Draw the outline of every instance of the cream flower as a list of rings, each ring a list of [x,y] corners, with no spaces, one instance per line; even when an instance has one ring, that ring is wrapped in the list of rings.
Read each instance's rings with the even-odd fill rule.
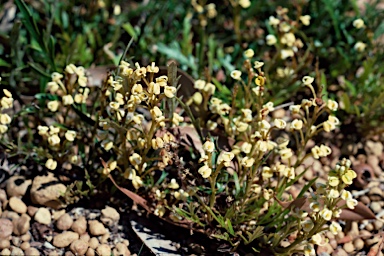
[[[302,223],[302,227],[304,232],[309,232],[313,229],[314,225],[313,221],[310,219],[306,219],[308,220],[304,220]]]
[[[244,52],[244,56],[249,59],[253,57],[254,55],[254,50],[252,49],[248,49]]]
[[[206,84],[207,83],[203,80],[199,79],[197,80],[196,80],[194,84],[194,88],[199,90],[203,90]]]
[[[330,230],[332,234],[337,235],[340,231],[341,233],[342,229],[339,223],[335,222],[332,222],[330,226],[329,225],[329,230]]]
[[[51,101],[47,103],[47,105],[48,109],[52,112],[56,112],[58,109],[59,105],[59,101],[54,100],[56,101]]]
[[[241,165],[245,167],[252,167],[255,161],[253,158],[245,157],[241,160]]]
[[[294,53],[292,49],[282,49],[280,52],[281,56],[281,59],[286,59],[290,57],[293,57],[294,55]]]
[[[210,169],[208,165],[203,165],[203,166],[199,168],[198,173],[202,175],[203,178],[207,178],[211,175],[212,171],[211,167]]]
[[[233,70],[230,75],[231,75],[232,78],[236,80],[240,80],[241,78],[241,76],[242,72],[238,70]]]
[[[165,86],[164,89],[164,95],[165,93],[166,97],[171,98],[175,97],[176,89],[175,87],[171,86]]]
[[[63,105],[72,105],[74,103],[74,99],[73,99],[72,95],[64,95],[62,98]]]
[[[58,135],[54,134],[55,135],[51,135],[48,139],[48,143],[52,146],[55,146],[60,144],[60,139]]]
[[[314,78],[310,76],[304,76],[302,80],[302,82],[306,85],[310,85],[314,82]]]
[[[227,167],[231,164],[230,163],[234,157],[234,154],[231,152],[222,152],[219,156],[217,160],[217,164],[220,165],[221,163],[225,164],[223,165]]]
[[[273,16],[270,16],[269,19],[268,23],[270,24],[268,25],[274,26],[274,27],[278,25],[280,22],[281,21]]]
[[[292,121],[290,128],[296,130],[301,130],[303,127],[303,121],[298,119],[296,119]]]
[[[168,188],[174,189],[178,189],[179,187],[179,185],[176,181],[176,179],[172,178],[170,183],[168,184]]]
[[[310,21],[311,17],[310,15],[303,15],[305,16],[300,16],[299,18],[303,25],[308,26],[310,25]]]
[[[359,52],[363,52],[365,49],[367,45],[364,43],[360,41],[358,42],[354,45],[354,49]]]
[[[213,142],[211,141],[207,141],[203,144],[203,148],[205,152],[207,152],[211,153],[215,150],[215,146]]]
[[[365,27],[364,21],[363,20],[359,18],[359,19],[354,20],[353,22],[353,26],[358,29]]]
[[[279,129],[285,129],[286,125],[286,122],[282,119],[275,119],[274,121],[274,125]]]
[[[11,117],[7,114],[0,114],[0,123],[4,125],[10,124],[12,120]]]
[[[327,208],[324,208],[324,209],[320,211],[320,215],[323,219],[328,221],[331,220],[332,216],[332,211]]]
[[[239,0],[239,2],[238,2],[241,7],[245,9],[249,7],[250,7],[251,3],[250,0]]]
[[[137,165],[141,164],[142,160],[142,158],[139,154],[135,153],[134,153],[129,157],[129,161],[130,161],[132,165]]]
[[[46,167],[47,168],[51,170],[55,170],[57,166],[57,161],[54,160],[50,158],[46,161],[45,165]]]
[[[6,125],[0,124],[0,134],[3,134],[7,132],[8,128]]]
[[[258,61],[254,61],[254,68],[257,69],[261,68],[264,64],[264,62]]]
[[[273,45],[277,43],[277,40],[275,36],[271,34],[270,34],[266,36],[266,41],[267,45]]]
[[[279,151],[282,160],[288,159],[292,157],[293,155],[292,150],[289,148],[283,148],[285,149],[281,149],[280,152]]]
[[[65,137],[67,140],[73,142],[76,137],[76,131],[70,130],[68,130],[67,132],[66,130]]]
[[[327,103],[327,107],[332,111],[337,111],[338,107],[338,103],[335,101],[328,99]]]

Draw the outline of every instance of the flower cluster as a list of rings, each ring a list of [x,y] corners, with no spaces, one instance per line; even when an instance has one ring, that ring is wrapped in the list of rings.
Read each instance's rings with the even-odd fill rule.
[[[11,116],[7,113],[4,113],[5,110],[10,109],[13,107],[13,98],[11,92],[6,89],[3,89],[3,94],[5,95],[1,98],[0,103],[0,110],[1,108],[0,117],[0,134],[5,134],[8,130],[8,126],[11,122],[12,120]],[[0,78],[0,83],[1,81],[1,76]]]

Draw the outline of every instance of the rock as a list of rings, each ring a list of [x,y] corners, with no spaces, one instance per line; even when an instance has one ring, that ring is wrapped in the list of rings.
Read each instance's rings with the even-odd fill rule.
[[[35,221],[36,221],[41,224],[48,225],[51,223],[51,215],[50,211],[46,208],[42,208],[44,207],[40,208],[39,208],[37,212],[36,212],[34,217]]]
[[[75,240],[75,241],[71,243],[70,248],[71,251],[76,255],[85,255],[88,249],[88,243],[84,242],[86,241],[79,240]]]
[[[88,256],[94,256],[95,254],[95,250],[91,248],[88,248],[88,249],[85,255]]]
[[[125,256],[130,256],[131,254],[127,246],[123,243],[118,243],[115,245],[114,254],[114,255]]]
[[[6,238],[12,234],[13,230],[13,224],[11,220],[5,218],[1,218],[0,221],[0,240],[2,240]]]
[[[378,202],[372,202],[370,206],[370,207],[374,213],[378,213],[380,212],[382,208],[380,203]]]
[[[31,235],[27,233],[27,234],[22,235],[21,238],[22,241],[26,242],[31,240]]]
[[[20,243],[21,245],[21,241],[20,237],[13,236],[11,240],[13,245],[17,247],[19,247]]]
[[[107,244],[108,242],[109,237],[110,239],[110,235],[111,234],[107,233],[105,234],[101,237],[100,242],[102,244]]]
[[[11,197],[13,196],[20,197],[24,196],[28,188],[31,184],[32,183],[31,180],[25,180],[25,177],[23,176],[13,176],[9,178],[6,183],[6,187],[7,195]]]
[[[23,201],[20,198],[16,197],[11,197],[9,201],[9,205],[12,210],[18,213],[22,214],[27,212],[27,207]]]
[[[1,241],[0,239],[0,249],[5,249],[10,247],[11,245],[10,240],[6,239],[2,239]]]
[[[349,243],[345,243],[343,246],[343,249],[350,255],[355,249],[353,243],[351,242],[347,242]]]
[[[28,215],[32,217],[34,216],[39,208],[38,208],[34,206],[28,206],[27,209]]]
[[[11,252],[11,256],[24,256],[24,254],[23,250],[17,247],[12,247]]]
[[[65,213],[57,220],[56,227],[60,230],[66,230],[70,229],[74,222],[73,221],[72,217],[67,213]]]
[[[38,176],[33,180],[30,195],[31,193],[31,199],[33,203],[53,208],[54,209],[58,209],[65,206],[63,204],[59,199],[61,194],[66,191],[66,186],[58,181],[57,177],[54,177],[53,173],[50,173],[46,176]]]
[[[81,240],[85,242],[88,243],[90,239],[90,235],[88,233],[84,233],[86,234],[82,234],[80,237],[80,241]]]
[[[360,238],[358,238],[354,240],[353,243],[354,246],[357,251],[359,251],[364,248],[364,241]]]
[[[7,218],[13,221],[18,220],[20,218],[19,214],[18,214],[15,212],[6,210],[6,212],[5,210],[2,214],[2,218]]]
[[[8,249],[3,249],[0,254],[2,256],[9,256],[11,253],[12,252]]]
[[[90,220],[89,222],[88,220],[89,229],[90,233],[94,236],[98,236],[103,235],[107,233],[107,231],[103,224],[96,220]]]
[[[71,229],[80,235],[85,233],[87,228],[87,222],[84,216],[80,216],[79,219],[72,223]]]
[[[57,235],[53,238],[53,245],[57,247],[62,248],[69,246],[72,242],[79,239],[79,234],[76,233],[71,231],[66,231],[62,233]]]
[[[101,220],[105,225],[110,226],[114,224],[118,223],[118,222],[120,218],[120,214],[116,211],[117,210],[111,207],[107,206],[106,207],[106,208],[101,211]]]
[[[332,256],[348,256],[347,252],[344,250],[340,248],[337,248],[332,254]]]
[[[30,222],[31,218],[26,214],[22,214],[22,216],[17,220],[16,225],[15,227],[14,225],[14,233],[19,236],[24,234],[27,233],[30,227]]]
[[[367,155],[372,154],[376,156],[381,156],[381,155],[383,151],[383,144],[380,142],[375,142],[371,140],[369,140],[365,143],[365,147],[364,148],[367,153]]]
[[[64,209],[63,210],[57,211],[53,211],[53,214],[52,215],[54,220],[58,220],[60,217],[66,213]]]
[[[102,244],[100,245],[96,248],[96,253],[99,255],[109,255],[111,254],[111,250],[109,246],[110,245]]]
[[[89,247],[93,249],[95,249],[99,246],[99,242],[97,238],[96,237],[92,237],[89,242]]]
[[[29,255],[33,256],[31,255],[36,256],[40,256],[40,252],[35,248],[31,247],[25,250],[25,255],[26,255],[30,256]]]
[[[30,248],[30,243],[28,242],[23,242],[20,246],[20,250],[21,248],[24,252],[25,251]]]
[[[7,198],[7,194],[5,190],[4,189],[0,189],[0,201],[3,203],[7,201],[8,199]]]
[[[64,256],[76,256],[70,251],[66,251],[68,252],[65,252]]]

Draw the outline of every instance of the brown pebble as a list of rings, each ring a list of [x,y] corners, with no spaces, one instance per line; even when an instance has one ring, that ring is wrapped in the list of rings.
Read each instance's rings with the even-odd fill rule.
[[[102,223],[96,220],[92,220],[88,221],[89,226],[89,230],[92,235],[94,236],[98,236],[106,234],[107,230],[106,229]]]
[[[4,239],[12,234],[13,230],[13,224],[11,220],[5,218],[1,218],[0,221],[0,240]]]
[[[21,244],[21,238],[19,237],[13,236],[11,240],[13,245],[17,247]]]
[[[332,256],[348,256],[347,252],[343,249],[339,248],[337,248],[332,254]]]
[[[100,242],[102,244],[107,244],[108,242],[109,237],[110,239],[110,235],[111,234],[107,233],[105,234],[101,237]]]
[[[24,254],[23,250],[17,247],[12,247],[11,250],[11,256],[24,256]]]
[[[66,251],[64,255],[67,256],[75,256],[75,254],[74,254],[70,251]]]
[[[35,248],[31,247],[25,250],[25,255],[32,256],[40,256],[40,252]]]
[[[74,222],[73,223],[71,227],[72,230],[81,235],[85,233],[87,228],[87,222],[84,216],[80,216],[79,219]]]
[[[7,248],[5,249],[3,249],[0,254],[2,256],[7,256],[11,255],[11,251]]]
[[[377,220],[373,222],[373,223],[375,230],[379,230],[383,227],[384,223],[380,220]]]
[[[88,247],[88,243],[82,240],[77,240],[73,242],[72,242],[70,246],[70,250],[76,255],[85,255],[85,254],[87,251]]]
[[[88,243],[90,239],[91,239],[89,234],[87,233],[85,233],[80,236],[80,240],[81,240]]]
[[[10,241],[5,239],[1,239],[3,240],[0,240],[0,249],[5,249],[10,247],[11,245]]]
[[[358,238],[354,240],[353,242],[354,248],[355,246],[356,251],[359,251],[364,248],[364,241],[360,238]]]
[[[369,197],[365,195],[360,197],[360,201],[365,205],[371,204],[370,203],[371,201]]]
[[[124,238],[123,243],[127,246],[129,246],[130,242],[129,244],[129,240],[125,239]],[[332,233],[331,232],[331,234],[332,234]]]
[[[21,239],[22,241],[26,242],[31,240],[31,235],[28,233],[23,235],[22,234]]]
[[[58,211],[53,211],[52,216],[54,220],[58,220],[60,217],[66,213],[65,210],[62,210]]]
[[[55,236],[54,235],[53,241],[53,245],[57,247],[62,248],[69,246],[72,242],[78,239],[79,239],[79,234],[76,233],[71,231],[66,231],[62,233]]]
[[[51,223],[52,219],[50,211],[46,208],[42,207],[38,209],[34,216],[34,220],[41,224],[48,225]]]
[[[66,230],[70,229],[73,224],[73,220],[71,216],[67,213],[65,214],[64,214],[57,220],[56,227],[60,230]]]
[[[8,200],[7,198],[7,194],[5,190],[4,189],[0,189],[0,201],[4,203],[4,202]]]
[[[96,237],[92,237],[89,242],[89,247],[93,249],[95,249],[99,246],[99,242],[97,238]]]
[[[30,249],[30,243],[28,242],[23,242],[20,246],[20,248],[24,251],[28,249],[29,247]]]
[[[39,208],[38,208],[34,206],[28,206],[27,209],[28,215],[32,217],[33,217]]]
[[[91,248],[88,248],[87,253],[86,251],[86,256],[95,256],[95,250]]]
[[[17,235],[22,235],[28,232],[28,231],[30,227],[30,220],[31,220],[30,216],[26,214],[22,214],[22,216],[17,220],[16,225],[14,229],[14,233]]]
[[[347,244],[346,242],[343,246],[343,249],[348,253],[350,254],[351,253],[355,250],[354,246],[352,242],[348,242]]]
[[[368,247],[370,247],[375,244],[379,242],[380,241],[380,237],[376,236],[371,237],[373,238],[367,239],[365,241],[365,245]]]
[[[379,213],[382,209],[382,208],[379,202],[372,202],[370,206],[370,207],[374,213]]]
[[[99,255],[109,255],[111,254],[111,250],[110,246],[105,244],[103,244],[99,245],[96,249],[96,253]]]
[[[365,227],[365,230],[369,231],[373,231],[374,229],[374,227],[372,223],[368,223]]]
[[[27,207],[26,205],[20,198],[16,197],[11,197],[9,201],[9,205],[12,210],[20,214],[26,213],[27,211]]]
[[[116,253],[114,255],[128,256],[131,255],[131,254],[127,246],[123,243],[118,243],[115,245]]]

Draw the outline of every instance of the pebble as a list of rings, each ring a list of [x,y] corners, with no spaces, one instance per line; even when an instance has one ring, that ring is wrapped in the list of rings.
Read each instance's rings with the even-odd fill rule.
[[[57,211],[53,211],[52,216],[54,220],[58,220],[60,217],[66,213],[64,209],[63,210]]]
[[[40,252],[35,248],[31,247],[25,250],[25,255],[26,255],[30,256],[29,255],[33,256],[31,255],[36,256],[40,256]]]
[[[84,216],[81,216],[72,224],[71,229],[81,235],[85,233],[87,228],[87,222]]]
[[[88,248],[88,249],[85,255],[88,256],[94,256],[95,254],[95,250],[91,248]]]
[[[10,240],[3,239],[5,240],[0,240],[0,249],[5,249],[10,247],[11,246],[10,241]]]
[[[362,195],[359,199],[359,201],[363,203],[364,205],[368,205],[371,201],[369,197],[364,195],[363,197]]]
[[[104,234],[100,239],[100,243],[103,244],[107,244],[108,242],[109,237],[110,239],[110,234],[108,233]]]
[[[28,215],[32,217],[33,217],[38,210],[40,208],[38,208],[34,206],[28,206],[27,209]]]
[[[332,256],[348,256],[347,252],[343,249],[339,248],[337,248],[332,254]]]
[[[57,220],[56,227],[60,230],[66,230],[70,229],[74,222],[73,221],[72,217],[67,213],[65,213]]]
[[[1,218],[0,221],[0,240],[2,240],[6,238],[12,234],[13,230],[13,224],[11,220],[5,218]]]
[[[20,198],[16,197],[11,197],[9,201],[9,205],[12,210],[18,213],[22,214],[27,212],[27,207],[23,201]]]
[[[96,237],[92,237],[89,242],[89,247],[93,249],[95,249],[99,246],[99,242],[97,238]]]
[[[131,254],[127,246],[123,243],[117,243],[116,246],[115,244],[114,255],[127,256],[131,255]]]
[[[85,255],[88,249],[88,243],[82,240],[76,240],[72,242],[70,246],[70,250],[76,255]]]
[[[354,246],[357,251],[359,251],[364,248],[364,241],[360,238],[358,238],[354,240],[353,243]]]
[[[379,202],[372,202],[370,206],[370,207],[374,213],[376,213],[380,212],[382,208]]]
[[[110,226],[114,224],[118,223],[119,219],[120,219],[120,215],[117,211],[117,210],[111,207],[107,206],[106,207],[106,208],[102,210],[101,211],[101,220],[105,225]]]
[[[25,180],[25,177],[23,176],[13,176],[9,178],[6,183],[6,189],[7,195],[11,197],[12,196],[20,197],[24,196],[29,186],[31,185],[32,181],[30,180]]]
[[[12,247],[11,252],[11,256],[23,256],[24,254],[23,250],[17,247]]]
[[[36,221],[41,224],[48,225],[51,223],[51,215],[50,211],[46,208],[42,208],[44,207],[40,208],[39,208],[35,214],[34,218],[35,220]]]
[[[30,243],[28,242],[23,242],[20,246],[20,248],[24,251],[28,249],[29,247],[30,249]]]
[[[64,206],[59,199],[62,193],[66,191],[66,186],[58,181],[58,180],[53,173],[48,173],[48,176],[39,176],[35,177],[32,183],[30,194],[32,202],[35,204],[46,206],[50,207],[54,209],[58,209]]]
[[[7,218],[13,221],[18,220],[20,218],[19,214],[18,214],[15,212],[6,210],[6,211],[3,212],[2,215],[3,218]]]
[[[19,237],[13,236],[11,240],[13,245],[18,247],[21,243],[21,238]]]
[[[22,234],[21,239],[22,241],[26,242],[31,240],[31,235],[28,233],[23,235]]]
[[[109,255],[111,254],[111,250],[110,246],[105,244],[103,244],[99,245],[96,249],[96,253],[99,255]]]
[[[87,233],[85,233],[80,236],[80,240],[81,240],[88,243],[90,239],[91,239],[89,234]]]
[[[376,220],[373,222],[374,228],[375,230],[379,230],[383,227],[384,223],[380,220]]]
[[[0,254],[2,256],[8,256],[12,253],[11,252],[8,248],[4,249],[3,249]]]
[[[78,239],[79,239],[79,234],[71,231],[64,231],[66,232],[56,235],[53,239],[53,245],[57,247],[62,248],[69,246],[72,242]]]
[[[349,243],[345,243],[343,246],[343,249],[349,254],[350,254],[355,250],[354,246],[352,242],[347,242]]]
[[[28,232],[30,228],[30,220],[31,220],[30,216],[26,214],[22,214],[22,216],[17,220],[16,225],[14,228],[13,232],[17,235],[19,236],[24,234]]]
[[[365,144],[365,149],[367,152],[367,154],[372,154],[376,156],[381,156],[381,155],[383,151],[383,144],[380,142],[375,142],[371,140],[368,140]]]
[[[70,251],[66,251],[68,252],[65,252],[64,256],[76,256]]]
[[[96,220],[91,220],[89,221],[88,222],[89,226],[89,230],[92,235],[94,236],[98,236],[106,234],[107,231],[103,224]]]

